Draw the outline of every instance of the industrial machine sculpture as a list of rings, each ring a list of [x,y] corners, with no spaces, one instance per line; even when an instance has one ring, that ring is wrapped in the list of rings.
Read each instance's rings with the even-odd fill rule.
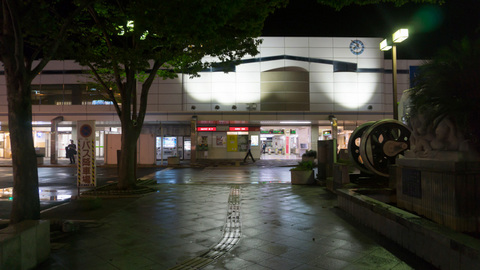
[[[389,170],[388,165],[395,164],[395,160],[397,156],[404,153],[410,146],[410,137],[411,133],[410,129],[401,122],[393,119],[387,119],[385,120],[368,122],[359,126],[352,134],[348,142],[349,156],[357,168],[362,172],[370,174],[374,174],[385,177],[389,177]]]

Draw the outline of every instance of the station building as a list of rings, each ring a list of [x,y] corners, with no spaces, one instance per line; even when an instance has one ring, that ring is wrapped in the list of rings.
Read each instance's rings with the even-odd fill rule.
[[[200,72],[198,77],[193,78],[188,74],[180,74],[174,79],[156,79],[149,93],[146,119],[138,145],[138,163],[143,164],[154,164],[173,156],[183,159],[243,159],[250,139],[254,158],[299,158],[306,150],[317,149],[317,140],[328,140],[336,136],[339,149],[345,149],[350,135],[356,127],[367,121],[373,121],[393,117],[392,90],[392,61],[384,58],[383,52],[378,49],[382,38],[358,37],[260,37],[264,41],[259,47],[259,55],[245,57],[227,73],[220,69],[214,68]],[[121,125],[113,105],[98,92],[88,74],[88,68],[69,60],[63,61],[51,61],[35,79],[32,86],[33,112],[33,134],[35,147],[54,162],[65,155],[65,147],[71,139],[76,139],[76,120],[96,120],[96,155],[107,164],[116,164],[117,152],[120,148]],[[0,158],[11,158],[11,150],[9,141],[7,95],[5,76],[0,76]],[[403,91],[411,87],[411,77],[415,68],[423,63],[419,60],[398,60],[398,101]],[[216,61],[207,57],[204,61]],[[265,143],[265,154],[261,148]],[[331,126],[335,120],[337,127]]]

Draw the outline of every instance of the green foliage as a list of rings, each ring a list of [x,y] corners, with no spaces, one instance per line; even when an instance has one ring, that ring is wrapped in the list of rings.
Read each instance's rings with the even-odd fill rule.
[[[314,170],[312,169],[316,166],[315,165],[312,161],[300,161],[297,166],[289,170],[292,171],[303,171]]]
[[[193,0],[171,1],[156,1],[150,0],[122,1],[104,0],[95,2],[94,7],[77,22],[77,27],[73,33],[72,38],[76,39],[75,58],[82,64],[95,63],[95,67],[110,68],[114,66],[121,68],[146,71],[150,69],[152,65],[151,61],[160,61],[164,70],[158,71],[158,75],[164,78],[170,78],[177,73],[186,73],[195,74],[199,71],[210,66],[211,62],[206,63],[201,61],[206,55],[211,56],[213,60],[220,62],[237,60],[247,54],[256,55],[257,51],[256,46],[260,43],[253,38],[259,36],[266,16],[277,7],[285,5],[286,0],[266,1],[259,0],[253,1],[242,0],[238,1],[201,1]],[[95,21],[91,20],[90,15],[95,17]]]
[[[308,150],[301,156],[304,157],[312,157],[316,158],[317,156],[317,152],[314,150]]]
[[[416,79],[416,84],[411,94],[412,116],[421,114],[425,118],[424,122],[429,124],[429,128],[434,128],[443,118],[448,117],[454,121],[460,131],[470,140],[475,144],[479,145],[480,131],[480,111],[477,106],[480,102],[480,39],[476,40],[462,39],[464,40],[454,42],[452,46],[443,49],[430,61],[420,67],[419,74]]]

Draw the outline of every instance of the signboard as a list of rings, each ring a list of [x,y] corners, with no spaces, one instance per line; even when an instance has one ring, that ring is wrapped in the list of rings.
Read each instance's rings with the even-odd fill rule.
[[[229,127],[229,131],[249,131],[249,127]]]
[[[227,135],[227,152],[237,152],[238,148],[238,142],[237,140],[238,136],[236,135]]]
[[[78,142],[77,151],[78,156],[77,169],[78,176],[77,187],[96,187],[96,173],[95,150],[95,121],[77,121],[77,144]]]
[[[259,136],[257,135],[253,135],[250,137],[251,141],[251,146],[258,146],[259,144]]]
[[[216,127],[197,127],[197,131],[216,131]]]

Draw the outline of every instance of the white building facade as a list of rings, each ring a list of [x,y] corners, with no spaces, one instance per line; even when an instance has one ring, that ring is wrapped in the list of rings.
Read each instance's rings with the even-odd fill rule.
[[[338,119],[338,148],[345,148],[350,134],[357,126],[367,121],[392,118],[392,60],[385,60],[379,48],[380,38],[348,37],[344,38],[304,37],[263,37],[259,55],[246,57],[228,73],[213,68],[200,73],[200,77],[191,78],[188,74],[178,74],[177,79],[156,79],[149,93],[147,113],[143,132],[139,142],[139,163],[152,164],[171,156],[177,156],[183,159],[241,159],[245,156],[246,144],[251,139],[253,157],[278,158],[296,158],[308,149],[316,149],[318,140],[332,139],[331,118]],[[35,146],[53,160],[64,156],[64,146],[70,138],[76,139],[75,125],[78,120],[96,120],[97,157],[104,158],[106,164],[116,163],[116,152],[119,148],[120,122],[113,106],[98,93],[89,82],[88,69],[72,61],[51,61],[40,75],[35,78],[32,89]],[[4,76],[0,76],[0,158],[10,158],[6,89]],[[410,88],[411,67],[419,66],[422,61],[398,60],[398,101],[403,91]],[[206,57],[205,61],[215,61]],[[265,153],[261,147],[265,143]]]

